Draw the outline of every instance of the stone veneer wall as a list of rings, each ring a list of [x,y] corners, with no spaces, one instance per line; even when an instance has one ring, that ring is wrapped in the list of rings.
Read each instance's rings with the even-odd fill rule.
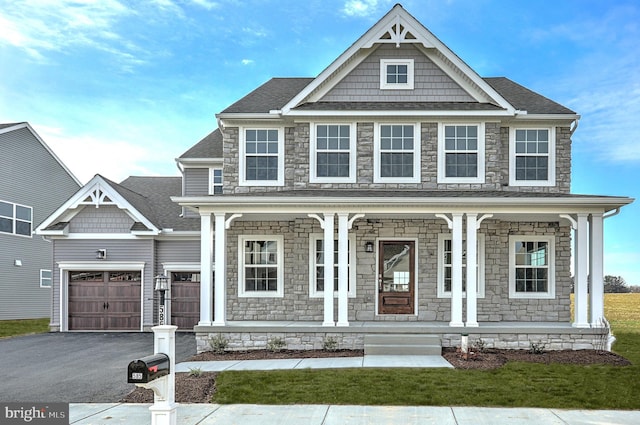
[[[547,187],[525,186],[509,187],[509,129],[496,122],[485,122],[485,182],[474,184],[437,184],[438,122],[422,122],[420,131],[421,143],[421,183],[390,184],[373,183],[374,129],[375,122],[358,122],[356,126],[357,162],[357,183],[310,183],[309,123],[298,123],[284,127],[285,147],[284,186],[239,186],[239,127],[228,127],[223,129],[224,179],[224,193],[241,193],[330,188],[335,189],[378,189],[473,190],[498,190],[528,192],[550,192],[569,193],[571,181],[570,177],[571,163],[571,136],[569,127],[556,127],[556,186]]]
[[[303,332],[248,332],[216,330],[209,332],[196,332],[197,353],[213,350],[210,343],[212,338],[221,336],[227,340],[228,344],[227,350],[238,350],[267,349],[270,341],[280,340],[284,341],[286,349],[302,350],[323,349],[328,341],[336,341],[338,349],[364,349],[364,336],[369,332],[319,332],[315,331]],[[550,333],[469,333],[469,344],[477,346],[480,341],[485,348],[512,349],[529,350],[532,344],[537,344],[545,350],[569,350],[592,349],[606,350],[609,333],[606,329],[596,330],[584,332]],[[461,342],[461,333],[445,333],[440,335],[442,347],[459,347]],[[461,328],[461,331],[469,328]]]
[[[450,322],[450,298],[437,298],[438,233],[451,233],[442,219],[398,219],[370,220],[362,219],[355,222],[352,232],[356,234],[356,296],[348,301],[348,317],[350,321],[429,321]],[[492,322],[508,321],[529,322],[570,322],[570,229],[555,222],[530,223],[489,220],[483,221],[479,233],[485,235],[485,296],[478,299],[478,320]],[[323,298],[310,298],[309,265],[309,235],[313,233],[323,234],[317,220],[300,218],[293,221],[263,222],[234,222],[227,236],[227,316],[229,321],[323,321]],[[364,252],[365,241],[374,241],[378,238],[415,240],[418,269],[415,290],[418,315],[376,315],[376,254]],[[556,268],[555,299],[509,299],[509,262],[508,235],[555,235]],[[258,236],[280,235],[284,236],[284,296],[279,298],[238,297],[238,238],[241,234]],[[337,313],[337,299],[334,308]]]

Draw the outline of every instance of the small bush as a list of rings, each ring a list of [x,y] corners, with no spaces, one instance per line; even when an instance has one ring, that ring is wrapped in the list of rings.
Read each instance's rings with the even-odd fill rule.
[[[285,348],[286,344],[283,338],[279,337],[272,337],[267,343],[267,349],[272,352],[278,352]]]
[[[324,350],[333,352],[338,350],[338,342],[336,337],[332,336],[327,336],[323,341],[323,348]]]
[[[540,341],[536,342],[531,341],[530,343],[530,347],[529,352],[532,354],[543,354],[545,350],[546,344]]]
[[[202,369],[200,368],[189,368],[189,374],[187,374],[191,377],[200,377],[203,373]]]
[[[471,348],[471,351],[481,353],[485,352],[486,348],[486,344],[484,340],[481,338],[477,339]]]
[[[228,340],[221,334],[217,335],[209,339],[209,345],[212,351],[217,354],[221,354],[225,352],[228,347]]]

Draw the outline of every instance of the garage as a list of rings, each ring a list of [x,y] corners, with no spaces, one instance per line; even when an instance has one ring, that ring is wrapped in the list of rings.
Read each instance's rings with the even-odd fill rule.
[[[171,323],[181,329],[185,329],[192,330],[194,326],[198,323],[200,316],[200,272],[171,272],[171,291],[170,295],[171,311]]]
[[[68,330],[132,330],[139,331],[141,327],[141,271],[70,271],[68,278]]]

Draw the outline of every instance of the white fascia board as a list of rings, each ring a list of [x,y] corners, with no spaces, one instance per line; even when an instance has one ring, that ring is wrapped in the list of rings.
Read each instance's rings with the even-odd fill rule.
[[[288,116],[307,117],[354,117],[387,117],[391,116],[402,117],[491,117],[511,117],[514,115],[508,111],[492,110],[494,111],[458,111],[446,110],[440,111],[408,110],[377,110],[379,111],[365,110],[358,111],[350,110],[347,111],[343,110],[336,111],[326,110],[319,111],[315,110],[291,110]]]
[[[184,168],[203,168],[208,166],[212,166],[219,165],[223,164],[223,158],[176,158],[176,162],[178,162],[184,166]]]
[[[541,121],[560,120],[573,121],[578,120],[582,117],[578,114],[530,114],[516,114],[514,118],[517,120],[537,120]]]
[[[156,237],[156,240],[200,240],[201,235],[199,230],[195,231],[182,231],[167,233],[163,231],[161,234]]]
[[[250,121],[259,120],[273,120],[282,118],[280,114],[274,111],[274,113],[268,112],[270,113],[220,113],[215,115],[223,129],[228,126],[227,120],[246,120]]]

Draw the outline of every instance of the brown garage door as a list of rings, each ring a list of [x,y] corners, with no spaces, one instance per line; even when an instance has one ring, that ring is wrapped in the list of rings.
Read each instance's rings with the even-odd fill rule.
[[[171,323],[181,329],[191,329],[198,323],[200,315],[200,272],[172,272],[171,277],[172,281],[171,286]]]
[[[69,330],[140,330],[141,297],[141,271],[71,271],[69,275],[69,286],[68,308],[69,314]]]

